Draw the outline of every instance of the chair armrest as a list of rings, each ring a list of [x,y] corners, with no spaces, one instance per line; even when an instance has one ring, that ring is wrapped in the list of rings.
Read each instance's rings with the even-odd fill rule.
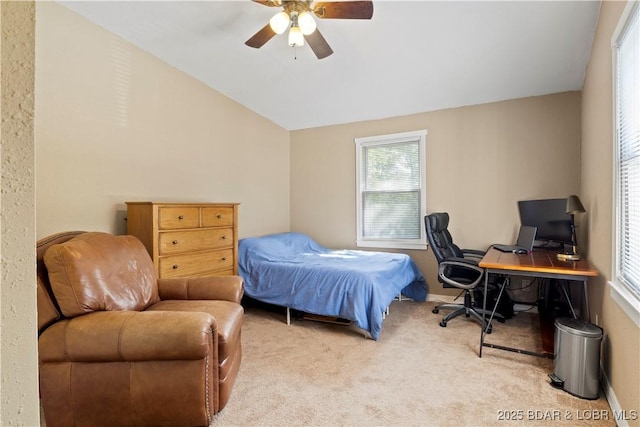
[[[458,265],[453,263],[456,263],[460,264],[464,264],[464,266],[473,266],[477,267],[478,265],[479,259],[471,258],[452,257],[448,257],[441,263],[448,263],[453,266],[453,265]]]
[[[195,360],[204,358],[217,348],[217,322],[211,314],[200,312],[176,312],[150,311],[146,312],[128,311],[103,311],[80,316],[55,323],[43,332],[39,338],[39,357],[41,362],[107,362],[165,360]]]
[[[482,259],[486,253],[486,251],[477,250],[471,249],[461,249],[462,252],[464,257],[467,258],[478,259]]]
[[[476,287],[484,276],[484,269],[478,266],[474,260],[464,259],[465,258],[450,257],[440,263],[438,274],[440,278],[443,282],[455,287],[465,289],[472,289]],[[451,267],[456,267],[472,271],[478,273],[478,277],[471,283],[462,283],[447,275],[447,271]]]
[[[243,279],[239,276],[208,276],[210,277],[187,278],[172,278],[158,279],[158,283],[159,295],[161,300],[224,300],[234,302],[239,304],[243,295]]]

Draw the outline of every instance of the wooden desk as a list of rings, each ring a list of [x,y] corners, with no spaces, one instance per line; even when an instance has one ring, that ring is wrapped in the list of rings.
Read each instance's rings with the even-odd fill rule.
[[[491,247],[480,262],[479,266],[486,269],[485,279],[483,309],[486,310],[486,304],[489,274],[499,274],[507,276],[500,288],[498,302],[508,283],[510,276],[519,276],[577,281],[581,281],[583,285],[583,295],[586,313],[585,320],[590,321],[587,294],[587,284],[588,278],[597,276],[598,272],[590,266],[586,260],[572,261],[562,261],[557,259],[557,251],[537,249],[527,254],[504,253]],[[492,344],[485,342],[485,336],[491,325],[497,306],[497,301],[486,326],[482,328],[479,352],[479,357],[482,357],[482,347],[496,348],[535,356],[552,357],[552,353],[540,353]],[[569,303],[573,316],[577,318],[566,290],[563,286],[562,290]]]

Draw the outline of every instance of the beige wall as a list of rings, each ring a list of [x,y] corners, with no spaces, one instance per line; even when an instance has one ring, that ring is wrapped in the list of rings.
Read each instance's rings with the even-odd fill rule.
[[[2,260],[0,270],[0,426],[36,426],[39,422],[37,363],[37,342],[34,239],[35,234],[34,143],[34,46],[35,6],[32,1],[19,2],[0,2],[0,74],[1,78],[0,89],[1,96],[0,111],[0,157],[2,173],[0,185],[0,234],[2,238],[0,250]]]
[[[583,227],[588,230],[588,249],[590,262],[600,271],[600,277],[590,282],[590,299],[592,307],[592,320],[596,318],[605,331],[602,362],[605,374],[612,387],[621,409],[640,411],[640,330],[611,297],[608,282],[612,277],[613,213],[613,122],[611,38],[626,2],[607,2],[602,3],[597,30],[586,75],[583,92],[582,121],[582,187],[581,198],[587,211],[583,219]],[[640,425],[640,420],[634,420],[631,425]]]
[[[334,247],[355,247],[356,230],[355,155],[354,138],[423,129],[428,130],[426,155],[427,173],[427,212],[448,211],[451,217],[450,230],[459,245],[468,248],[485,248],[492,243],[514,241],[520,224],[516,201],[523,199],[566,197],[580,190],[580,109],[581,97],[579,92],[563,93],[439,111],[387,119],[296,131],[291,133],[291,229],[308,233],[323,244]],[[431,294],[451,294],[442,289],[436,278],[436,263],[432,253],[423,251],[409,251],[427,278]]]
[[[289,230],[289,132],[152,56],[140,50],[62,6],[52,2],[38,2],[36,13],[36,133],[37,175],[37,234],[39,238],[60,231],[81,229],[125,233],[124,202],[139,200],[180,201],[240,202],[239,221],[239,237]]]

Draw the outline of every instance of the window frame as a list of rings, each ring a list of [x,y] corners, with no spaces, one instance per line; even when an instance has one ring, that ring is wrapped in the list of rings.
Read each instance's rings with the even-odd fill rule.
[[[610,294],[612,298],[634,322],[640,328],[640,296],[635,294],[631,287],[621,278],[620,267],[620,240],[622,231],[620,208],[621,189],[620,182],[620,169],[619,160],[620,154],[618,100],[618,47],[622,38],[627,31],[635,15],[640,13],[640,6],[637,1],[627,3],[611,39],[612,59],[612,79],[613,125],[613,184],[613,205],[612,274],[612,278],[609,282],[610,286]],[[635,24],[640,28],[640,15]],[[640,103],[640,92],[637,96]]]
[[[427,246],[426,239],[426,232],[422,222],[426,212],[426,142],[427,130],[413,131],[376,136],[355,138],[356,152],[356,246],[374,248],[405,249],[426,250]],[[362,201],[364,189],[363,188],[364,182],[363,178],[365,157],[363,153],[365,148],[380,145],[386,145],[410,142],[418,140],[420,168],[420,213],[420,237],[415,239],[394,239],[366,238],[363,234],[363,205]]]

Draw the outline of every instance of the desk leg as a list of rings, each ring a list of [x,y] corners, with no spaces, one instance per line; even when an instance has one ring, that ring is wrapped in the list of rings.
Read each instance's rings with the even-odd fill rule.
[[[583,314],[581,311],[582,318],[588,322],[590,322],[590,315],[588,299],[587,288],[587,280],[583,280],[583,299],[585,312]],[[561,285],[561,289],[563,293],[571,311],[573,318],[576,319],[578,318],[576,314],[569,295],[567,289],[567,284],[563,283]]]
[[[587,280],[586,278],[583,282],[583,291],[585,307],[586,314],[585,318],[587,322],[590,322],[590,311],[588,298],[587,287]]]
[[[485,336],[488,326],[485,315],[486,311],[487,296],[488,286],[488,281],[489,273],[485,271],[485,278],[483,298],[483,309],[482,313],[483,325],[481,331],[481,335],[479,351],[479,357],[482,358],[482,352],[484,341]]]
[[[560,287],[563,293],[571,311],[573,319],[577,319],[570,297],[567,290],[567,285],[563,282],[561,282]]]
[[[482,347],[485,346],[484,341],[485,336],[492,327],[492,321],[505,288],[509,285],[510,277],[506,276],[500,288],[500,290],[488,321],[486,319],[481,334],[481,339],[479,353],[479,357],[482,357]],[[483,300],[483,320],[484,318],[484,313],[486,312],[486,308],[488,285],[488,273],[485,273],[485,286]],[[505,347],[489,344],[486,346],[502,348],[505,349]]]

